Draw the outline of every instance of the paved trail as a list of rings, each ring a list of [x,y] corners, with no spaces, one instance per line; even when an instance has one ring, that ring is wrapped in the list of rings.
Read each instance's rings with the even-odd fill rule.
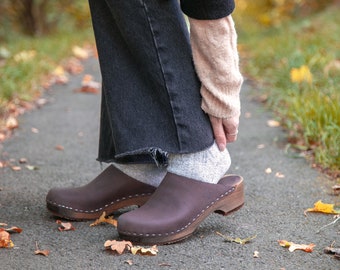
[[[74,89],[79,88],[83,74],[71,78],[70,84],[54,87],[52,91],[46,94],[49,103],[42,108],[28,113],[20,118],[20,127],[12,138],[0,146],[0,159],[14,159],[27,158],[30,165],[38,166],[39,170],[31,171],[23,167],[22,171],[13,171],[9,168],[0,169],[0,222],[23,228],[23,233],[11,235],[15,245],[15,249],[0,249],[0,269],[217,269],[340,269],[340,261],[323,253],[323,248],[330,245],[334,240],[340,245],[339,222],[317,234],[319,228],[333,221],[333,216],[314,214],[304,215],[304,211],[320,199],[331,204],[340,198],[329,195],[329,184],[320,180],[320,176],[302,158],[295,158],[284,151],[284,133],[278,128],[270,128],[265,123],[272,117],[263,108],[249,99],[253,88],[246,83],[242,92],[243,110],[238,141],[229,147],[233,160],[231,172],[244,176],[246,187],[246,205],[240,210],[227,217],[212,215],[207,218],[192,237],[182,243],[159,247],[159,255],[154,257],[133,256],[129,254],[118,256],[108,254],[102,246],[107,239],[116,239],[118,235],[115,229],[109,225],[89,227],[90,222],[73,223],[77,230],[68,232],[58,232],[55,220],[45,209],[45,195],[50,188],[56,186],[76,186],[86,183],[101,171],[101,166],[95,161],[97,152],[100,95],[94,95],[75,93]],[[314,253],[298,251],[291,253],[277,244],[278,239],[284,239],[298,243],[316,243]],[[244,245],[226,242],[214,232],[217,231],[233,237],[243,238],[258,235],[251,243]],[[98,65],[96,61],[92,59],[85,62],[86,72],[94,75],[96,80],[100,80]],[[52,253],[47,257],[33,255],[37,241],[41,249],[48,249]],[[59,151],[55,149],[55,145],[62,145],[65,150]],[[253,258],[254,251],[259,251],[259,258]],[[284,178],[275,177],[276,172],[283,174]],[[269,166],[272,170],[271,174],[264,173]],[[133,266],[127,265],[126,260],[132,260]],[[38,133],[32,132],[32,128],[39,129]]]

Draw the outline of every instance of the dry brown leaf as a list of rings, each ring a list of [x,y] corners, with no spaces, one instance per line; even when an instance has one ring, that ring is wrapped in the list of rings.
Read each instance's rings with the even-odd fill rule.
[[[17,128],[19,126],[18,121],[15,117],[11,116],[9,116],[6,121],[6,125],[5,123],[6,128],[10,129],[11,130]]]
[[[87,59],[89,56],[89,52],[86,50],[78,46],[74,46],[72,49],[72,51],[75,57],[79,58],[80,59]]]
[[[285,175],[280,172],[276,172],[275,177],[280,178],[285,178]]]
[[[82,80],[82,84],[81,88],[76,90],[76,92],[87,93],[94,94],[98,94],[100,91],[101,85],[100,83],[93,80],[93,76],[89,74],[85,74]]]
[[[267,123],[268,126],[271,127],[279,127],[280,126],[280,122],[279,122],[275,120],[268,120]]]
[[[104,211],[100,217],[96,220],[95,221],[94,223],[90,224],[91,227],[96,226],[102,223],[108,223],[114,226],[115,227],[117,227],[117,220],[113,219],[113,217],[110,217],[110,216],[106,218],[106,212]]]
[[[332,247],[327,247],[324,249],[324,253],[329,254],[335,255],[334,256],[335,258],[340,259],[340,248],[335,248],[331,246]]]
[[[133,261],[131,260],[128,260],[124,261],[124,262],[131,266],[132,264],[133,266]]]
[[[37,134],[39,133],[39,130],[36,128],[32,127],[31,130],[32,133]]]
[[[14,171],[20,171],[21,169],[21,167],[19,166],[13,166],[10,168]]]
[[[267,168],[265,171],[266,174],[271,174],[272,173],[272,169],[271,168]]]
[[[70,57],[65,65],[65,70],[71,74],[80,74],[84,69],[83,65],[80,60],[74,57]]]
[[[25,158],[20,158],[19,161],[20,164],[24,164],[27,163],[27,159]]]
[[[61,145],[57,145],[56,144],[55,149],[59,151],[63,151],[64,149],[65,148]]]
[[[308,244],[296,244],[292,242],[290,242],[286,240],[278,240],[278,242],[280,245],[281,246],[289,249],[290,252],[292,252],[296,250],[302,250],[306,252],[311,253],[316,245],[312,243],[307,245]]]
[[[10,234],[7,232],[2,228],[0,228],[0,248],[10,248],[14,247],[14,245],[11,239],[10,238]]]
[[[334,195],[339,195],[340,193],[340,185],[335,185],[333,186],[332,187],[332,188]]]
[[[259,252],[258,251],[254,251],[253,256],[255,258],[259,258],[260,256],[259,257]]]
[[[149,248],[147,248],[139,246],[132,246],[130,250],[133,255],[139,255],[156,256],[158,253],[158,249],[156,245],[153,246]]]
[[[317,212],[329,214],[340,214],[340,211],[336,211],[334,208],[334,204],[328,204],[322,203],[322,202],[320,199],[319,201],[315,203],[313,208],[309,208],[306,210],[305,211],[305,215],[307,211],[308,212]]]
[[[60,220],[58,220],[55,222],[61,226],[57,228],[59,229],[57,230],[62,231],[66,231],[75,230],[75,229],[71,223],[69,222],[63,222]]]
[[[36,254],[34,255],[39,255],[48,256],[50,252],[49,250],[40,250],[38,246],[38,242],[36,242],[36,249],[34,253]]]
[[[22,229],[18,227],[12,227],[8,228],[3,228],[6,232],[11,233],[21,233],[22,231]]]
[[[111,250],[117,252],[118,254],[122,254],[125,250],[126,249],[130,250],[131,246],[132,248],[132,244],[130,241],[126,241],[122,240],[123,241],[112,240],[108,240],[104,243],[104,247],[108,250]]]
[[[35,255],[39,255],[48,256],[50,252],[49,250],[35,250]]]
[[[264,149],[265,148],[265,144],[259,144],[257,147],[257,149]]]
[[[69,79],[67,73],[63,67],[59,65],[59,66],[56,67],[52,73],[52,83],[59,84],[64,84],[68,83]]]

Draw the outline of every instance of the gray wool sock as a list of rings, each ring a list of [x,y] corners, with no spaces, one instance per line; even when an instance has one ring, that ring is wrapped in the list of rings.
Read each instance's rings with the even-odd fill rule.
[[[228,170],[231,164],[230,154],[226,148],[222,153],[218,148],[215,142],[211,147],[203,151],[187,154],[169,154],[169,166],[167,167],[167,171],[172,173],[194,179],[200,181],[208,183],[216,184],[225,174]]]
[[[154,164],[125,164],[113,163],[111,164],[120,170],[127,175],[143,183],[151,185],[157,188],[162,181],[167,173],[166,168],[160,168],[158,167]]]

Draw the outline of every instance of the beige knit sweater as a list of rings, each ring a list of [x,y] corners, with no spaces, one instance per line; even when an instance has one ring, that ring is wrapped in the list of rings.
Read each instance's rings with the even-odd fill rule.
[[[190,29],[190,36],[195,68],[201,82],[202,108],[207,114],[220,118],[238,117],[240,114],[240,99],[239,94],[243,79],[239,69],[239,59],[237,49],[237,35],[232,17],[230,16],[215,20],[197,20],[189,17]]]

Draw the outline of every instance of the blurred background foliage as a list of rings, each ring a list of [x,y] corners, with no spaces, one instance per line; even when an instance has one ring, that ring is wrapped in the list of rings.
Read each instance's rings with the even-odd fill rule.
[[[242,0],[236,0],[237,10],[244,15],[254,22],[256,22],[260,25],[265,26],[278,26],[283,24],[287,20],[294,19],[300,17],[304,17],[313,13],[322,11],[322,10],[330,5],[332,1],[330,0],[260,0],[256,1]]]
[[[74,1],[60,0],[56,1],[48,0],[2,0],[0,3],[0,19],[1,29],[0,36],[1,40],[6,40],[8,38],[9,32],[19,32],[31,36],[41,36],[52,33],[61,29],[70,28],[76,29],[81,29],[90,25],[89,9],[87,1],[76,0]]]
[[[301,150],[301,155],[310,158],[313,166],[322,168],[322,170],[340,180],[340,17],[340,0],[260,0],[254,1],[236,0],[237,7],[234,16],[239,36],[239,48],[242,60],[242,69],[245,76],[251,79],[256,85],[252,94],[271,109],[276,115],[281,124],[287,130],[288,148]]]

